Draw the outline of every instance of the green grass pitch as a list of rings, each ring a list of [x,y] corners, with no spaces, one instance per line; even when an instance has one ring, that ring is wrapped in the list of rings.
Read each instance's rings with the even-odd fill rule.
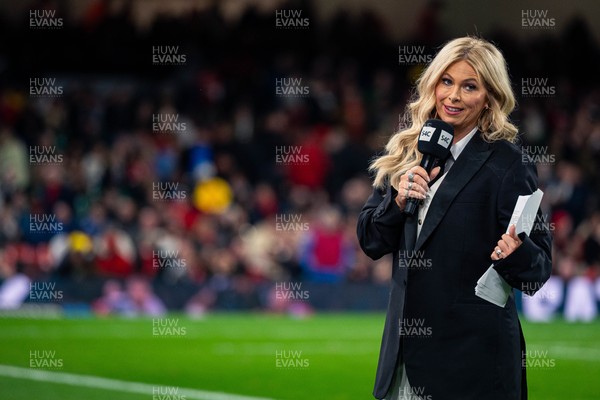
[[[121,381],[145,383],[160,388],[184,388],[282,400],[303,399],[351,400],[370,399],[384,318],[384,314],[319,314],[302,319],[262,314],[216,314],[197,320],[174,314],[157,321],[147,318],[123,319],[119,318],[25,319],[0,318],[0,365],[21,367],[23,371],[50,371],[115,379]],[[530,399],[557,400],[600,399],[600,321],[588,324],[571,324],[558,320],[547,324],[524,323],[523,327],[528,344],[528,351],[535,355],[529,371]],[[14,377],[0,371],[0,400],[133,399],[169,399],[166,395],[142,389],[136,393],[82,385],[40,381],[22,377]]]

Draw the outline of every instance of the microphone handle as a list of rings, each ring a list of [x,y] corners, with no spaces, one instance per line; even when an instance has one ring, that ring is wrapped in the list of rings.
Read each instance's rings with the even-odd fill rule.
[[[421,199],[412,198],[407,199],[405,207],[403,211],[406,214],[411,216],[414,215],[420,204]],[[427,174],[429,174],[433,166],[436,159],[433,155],[428,154],[424,154],[420,164],[421,168],[422,167],[426,170]]]

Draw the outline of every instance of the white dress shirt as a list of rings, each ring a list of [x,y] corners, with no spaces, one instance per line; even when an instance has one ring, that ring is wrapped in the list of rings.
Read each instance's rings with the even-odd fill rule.
[[[423,223],[425,220],[429,207],[434,196],[453,163],[451,160],[457,160],[459,156],[473,136],[474,136],[477,130],[477,126],[469,133],[451,146],[450,151],[453,158],[449,158],[445,166],[444,173],[430,188],[426,198],[418,210],[417,239],[420,233]]]

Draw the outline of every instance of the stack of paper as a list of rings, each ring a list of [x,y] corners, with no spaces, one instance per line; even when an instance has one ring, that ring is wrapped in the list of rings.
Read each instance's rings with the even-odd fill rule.
[[[493,263],[477,282],[475,289],[475,295],[501,307],[505,306],[511,292],[511,287],[498,273],[494,268]],[[515,225],[515,231],[517,235],[524,231],[528,236],[532,229],[543,194],[544,193],[538,188],[533,194],[524,196],[519,196],[508,226],[507,232],[511,225]]]

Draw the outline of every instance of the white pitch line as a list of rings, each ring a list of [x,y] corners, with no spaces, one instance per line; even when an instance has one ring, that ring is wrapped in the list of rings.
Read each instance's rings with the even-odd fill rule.
[[[555,354],[561,358],[579,360],[589,361],[600,362],[600,352],[598,349],[588,348],[571,347],[565,346],[549,346],[549,355]],[[538,349],[541,346],[537,346]]]
[[[16,367],[7,365],[0,365],[0,376],[46,382],[64,384],[74,386],[94,388],[99,389],[133,393],[148,395],[152,395],[154,390],[159,390],[156,388],[173,387],[178,389],[177,394],[183,396],[189,399],[204,400],[275,400],[270,398],[245,396],[220,392],[213,392],[167,385],[154,385],[145,383],[137,382],[124,381],[94,376],[57,372],[27,368]]]

